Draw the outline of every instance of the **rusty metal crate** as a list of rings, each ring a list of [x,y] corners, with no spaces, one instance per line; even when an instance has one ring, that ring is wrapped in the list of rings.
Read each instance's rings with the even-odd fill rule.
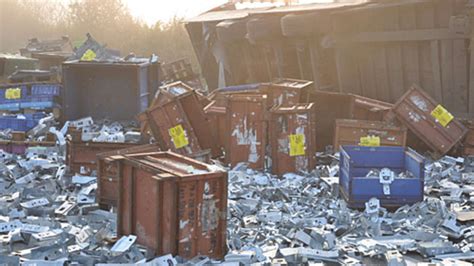
[[[209,105],[204,108],[205,113],[208,118],[210,124],[210,128],[212,128],[213,137],[219,148],[226,150],[228,129],[227,126],[227,108],[224,106],[218,106],[216,101],[212,101]]]
[[[361,120],[382,121],[387,113],[390,111],[393,106],[393,104],[373,99],[365,97],[358,95],[353,95],[353,105],[352,118],[354,119]]]
[[[463,155],[468,156],[473,156],[474,154],[474,123],[473,121],[469,121],[466,123],[468,130],[468,132],[463,142]]]
[[[227,140],[226,160],[233,168],[237,163],[244,162],[248,162],[250,167],[254,169],[263,169],[265,165],[265,152],[267,140],[267,124],[268,120],[266,111],[267,95],[256,94],[238,95],[230,95],[228,99],[227,119],[228,127]]]
[[[105,152],[127,148],[139,145],[135,143],[119,143],[99,142],[95,142],[87,141],[89,142],[75,141],[67,141],[66,156],[66,164],[72,172],[79,173],[82,167],[82,173],[89,174],[93,171],[97,169],[97,154]]]
[[[158,144],[146,144],[117,150],[109,151],[97,154],[97,182],[98,186],[96,196],[96,201],[102,209],[108,209],[112,206],[116,207],[117,203],[119,190],[118,187],[118,160],[123,159],[123,155],[128,154],[148,152],[158,152],[160,149]]]
[[[315,105],[314,103],[296,105],[292,107],[275,107],[271,109],[270,132],[269,131],[271,149],[272,167],[272,173],[278,175],[282,175],[289,172],[310,172],[315,166],[316,160],[315,156],[316,150],[316,136]]]
[[[190,155],[198,153],[204,150],[210,149],[214,158],[221,155],[221,152],[218,148],[212,137],[212,130],[203,110],[202,105],[195,91],[185,84],[179,82],[162,87],[160,93],[165,99],[156,103],[147,110],[148,123],[153,134],[156,140],[159,141],[163,150],[170,149],[178,153],[185,155]],[[177,139],[171,135],[171,131],[179,126],[183,130],[186,137],[184,141],[186,145],[175,143]]]
[[[414,85],[411,89],[406,92],[394,106],[393,111],[397,118],[404,124],[424,142],[430,147],[437,156],[443,155],[450,151],[453,147],[461,141],[467,132],[466,127],[462,124],[418,86]],[[440,118],[436,120],[434,113],[439,110],[438,114],[442,114],[444,117],[448,117],[451,119]]]
[[[362,138],[373,137],[377,137],[379,144],[374,146],[400,146],[405,147],[407,139],[407,129],[404,127],[397,127],[386,122],[361,120],[339,119],[336,122],[334,141],[334,149],[339,150],[340,146],[347,145],[360,145],[362,141]]]
[[[270,83],[266,83],[262,84],[262,92],[268,95],[269,107],[278,106],[293,106],[302,102],[302,99],[304,99],[304,95],[307,95],[309,89],[313,89],[313,82],[311,81],[291,79],[277,79]]]
[[[117,232],[119,236],[133,234],[137,236],[137,242],[154,250],[158,256],[169,253],[186,258],[191,258],[197,255],[203,255],[220,260],[226,254],[227,172],[214,170],[208,165],[172,152],[159,152],[157,153],[134,154],[119,161],[119,189],[118,216]]]

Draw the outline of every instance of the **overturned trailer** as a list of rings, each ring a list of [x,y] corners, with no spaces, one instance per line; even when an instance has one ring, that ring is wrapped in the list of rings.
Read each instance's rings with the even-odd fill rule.
[[[328,90],[351,93],[393,103],[415,83],[421,86],[434,98],[456,114],[467,113],[474,114],[474,75],[470,50],[470,2],[466,0],[419,0],[367,1],[361,0],[341,3],[293,5],[280,7],[251,9],[237,9],[234,4],[224,5],[187,21],[187,29],[208,84],[211,89],[238,84],[270,81],[279,77],[313,80],[316,90]]]

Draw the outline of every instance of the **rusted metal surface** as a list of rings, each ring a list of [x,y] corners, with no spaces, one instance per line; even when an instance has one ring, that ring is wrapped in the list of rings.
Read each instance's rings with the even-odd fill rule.
[[[302,80],[288,79],[278,79],[270,83],[262,84],[262,91],[268,95],[269,107],[274,106],[293,106],[302,102],[301,100],[310,88],[312,88],[313,82],[309,81]]]
[[[278,175],[282,175],[289,172],[309,172],[315,167],[316,139],[315,105],[313,103],[296,105],[292,107],[275,107],[271,110],[270,133],[269,131],[270,138],[272,165],[272,173]]]
[[[117,232],[119,236],[133,234],[137,236],[137,242],[154,250],[159,255],[171,253],[186,258],[191,258],[199,254],[218,259],[223,257],[225,253],[226,237],[227,189],[227,174],[222,171],[211,170],[210,166],[195,160],[170,152],[160,152],[158,153],[148,153],[125,156],[125,159],[119,161],[119,186],[118,223]]]
[[[148,123],[156,140],[160,142],[163,150],[170,149],[184,155],[190,155],[198,153],[204,150],[210,149],[214,158],[222,154],[212,137],[212,130],[203,110],[202,104],[199,100],[198,95],[192,88],[181,82],[177,82],[162,87],[157,99],[147,112],[148,119]],[[171,130],[177,127],[181,127],[185,132],[185,145],[175,143],[176,138],[173,138]]]
[[[100,142],[95,142],[87,141],[89,142],[75,141],[67,141],[66,156],[66,163],[70,170],[77,173],[81,172],[82,173],[89,174],[93,171],[97,169],[97,154],[105,152],[127,148],[138,145],[134,143],[122,143]]]
[[[229,96],[227,114],[228,132],[227,136],[228,142],[228,148],[226,151],[226,160],[230,163],[231,167],[235,166],[238,162],[248,162],[250,167],[254,169],[264,169],[265,149],[267,141],[267,122],[266,111],[267,95],[254,95],[248,94],[246,95],[233,95]]]
[[[334,139],[334,146],[335,150],[339,150],[339,147],[343,145],[361,145],[361,138],[370,137],[377,137],[379,141],[379,145],[374,146],[405,146],[407,138],[407,129],[403,127],[399,127],[391,125],[385,122],[360,120],[338,119],[336,121],[336,125]]]
[[[97,181],[98,187],[96,194],[96,198],[101,208],[106,209],[110,208],[110,206],[117,206],[118,195],[119,191],[118,186],[118,160],[123,159],[123,155],[128,154],[148,152],[158,152],[160,149],[158,144],[146,144],[123,149],[110,151],[97,154],[97,169],[98,177]]]
[[[473,156],[474,154],[474,121],[467,121],[469,122],[465,123],[468,129],[468,132],[463,143],[463,155],[469,156]]]
[[[333,145],[334,128],[335,128],[334,123],[336,119],[352,119],[353,102],[353,98],[351,95],[339,93],[320,91],[313,91],[308,94],[306,101],[315,103],[316,109],[316,135],[318,139],[317,144],[317,151],[324,151],[327,145]]]
[[[397,118],[422,140],[438,155],[444,155],[454,147],[464,136],[467,132],[466,127],[460,123],[454,116],[446,125],[442,125],[442,123],[432,115],[435,108],[438,108],[439,104],[420,88],[414,85],[394,106],[393,111]]]
[[[390,111],[393,106],[393,104],[357,95],[353,95],[353,99],[354,103],[353,108],[353,114],[352,118],[354,119],[363,120],[382,121],[385,115]]]
[[[209,105],[204,108],[204,111],[209,120],[210,126],[213,132],[214,140],[217,144],[219,148],[226,150],[228,129],[227,116],[227,108],[224,106],[219,106],[216,101],[212,101]]]

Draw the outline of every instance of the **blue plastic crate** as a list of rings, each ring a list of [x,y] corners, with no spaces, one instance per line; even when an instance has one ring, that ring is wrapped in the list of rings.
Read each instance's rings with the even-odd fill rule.
[[[15,111],[19,111],[20,109],[20,103],[18,102],[16,103],[0,103],[0,110]]]
[[[59,96],[60,94],[60,85],[58,84],[35,84],[31,86],[31,95],[42,95]]]
[[[15,116],[3,116],[1,117],[0,118],[0,129],[10,129],[14,131],[26,131],[28,130],[27,125],[27,119],[20,119]]]
[[[7,104],[18,103],[22,101],[28,94],[28,90],[27,86],[23,85],[19,86],[11,85],[10,86],[6,86],[1,88],[0,91],[0,104]],[[18,86],[21,90],[21,98],[17,99],[6,99],[6,94],[5,96],[7,89],[14,88],[18,88]]]
[[[363,208],[365,204],[370,198],[374,197],[380,200],[381,205],[385,207],[399,207],[406,204],[412,204],[423,200],[424,176],[424,157],[411,150],[406,150],[402,147],[372,147],[350,146],[343,146],[340,150],[340,162],[339,185],[342,196],[347,202],[349,207],[354,208]],[[370,177],[366,177],[370,170],[388,168],[393,171],[397,175],[401,172],[409,171],[415,176],[412,178],[399,178],[396,176],[390,185],[390,195],[384,195],[383,187],[378,178]]]
[[[58,101],[58,97],[53,95],[31,95],[22,100],[20,104],[20,108],[25,109],[25,108],[34,109],[45,109],[59,107]]]

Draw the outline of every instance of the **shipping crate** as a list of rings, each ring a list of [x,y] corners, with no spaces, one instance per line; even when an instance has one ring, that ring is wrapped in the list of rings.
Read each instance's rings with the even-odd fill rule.
[[[424,158],[412,150],[406,150],[402,147],[371,147],[349,146],[342,146],[340,150],[340,164],[339,185],[342,196],[347,202],[349,207],[354,208],[363,208],[365,203],[371,198],[376,198],[380,200],[382,206],[387,207],[399,207],[406,204],[412,204],[423,200],[424,178]],[[396,173],[395,176],[389,186],[389,193],[384,193],[384,186],[381,182],[381,178],[377,177],[367,177],[367,174],[373,169],[380,169],[387,168]],[[414,177],[410,178],[399,178],[398,174],[406,171],[411,172]]]
[[[160,152],[129,155],[125,155],[123,159],[119,161],[119,185],[118,218],[117,232],[119,236],[132,234],[137,236],[137,242],[154,250],[158,256],[171,253],[189,259],[197,255],[202,255],[217,259],[222,259],[226,252],[227,176],[226,172],[217,170],[208,165],[172,152]]]
[[[271,117],[269,134],[270,138],[272,165],[272,173],[278,175],[282,175],[289,172],[311,172],[315,166],[316,160],[315,156],[316,150],[316,133],[314,103],[309,104],[301,104],[290,107],[275,107],[271,109]]]
[[[160,149],[158,144],[146,144],[128,148],[110,151],[97,154],[97,182],[98,186],[96,196],[96,200],[101,209],[110,209],[110,207],[117,207],[118,195],[119,191],[118,184],[118,160],[123,159],[123,155],[130,154],[148,152],[158,152]]]
[[[347,145],[378,146],[400,146],[405,147],[407,138],[407,129],[404,127],[400,127],[394,126],[385,122],[360,120],[338,119],[336,122],[336,126],[334,138],[334,147],[337,151],[340,146]]]
[[[444,155],[448,152],[457,144],[461,141],[467,132],[466,127],[459,122],[452,114],[439,104],[418,86],[414,85],[394,106],[393,111],[397,118],[434,151],[435,157]]]
[[[166,99],[160,104],[155,104],[149,108],[146,112],[148,118],[147,123],[156,141],[158,141],[162,150],[171,150],[177,153],[189,156],[200,153],[206,150],[212,149],[216,157],[219,153],[217,146],[212,137],[212,132],[209,123],[197,98],[193,91],[184,92],[184,94],[174,95],[166,91],[160,92],[166,95]]]
[[[203,109],[208,119],[210,124],[210,128],[211,128],[214,135],[214,140],[219,148],[226,150],[228,129],[227,126],[227,108],[224,106],[218,106],[216,101],[213,101]]]
[[[233,95],[229,96],[227,116],[228,129],[227,140],[226,161],[233,167],[241,162],[248,162],[250,167],[257,170],[263,169],[265,165],[265,152],[267,140],[267,125],[268,119],[266,116],[266,109],[267,95],[247,94],[245,95]]]
[[[313,82],[311,81],[300,80],[290,79],[277,79],[270,83],[266,83],[262,84],[261,91],[267,95],[269,103],[268,107],[283,106],[293,106],[302,102],[309,90],[313,88]]]
[[[463,142],[463,155],[468,156],[473,156],[474,154],[474,122],[470,121],[467,124],[468,132]]]
[[[81,141],[67,141],[66,146],[66,164],[72,172],[78,173],[82,171],[85,174],[89,174],[93,171],[97,169],[97,154],[106,152],[116,150],[133,147],[139,145],[135,143],[124,143],[102,142],[95,142],[89,141],[85,142]]]

